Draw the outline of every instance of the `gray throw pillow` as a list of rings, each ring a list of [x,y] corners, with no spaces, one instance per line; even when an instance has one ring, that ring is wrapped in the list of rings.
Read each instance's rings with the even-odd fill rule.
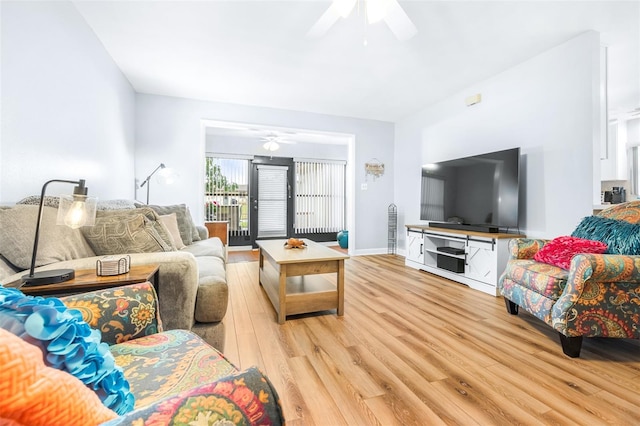
[[[33,195],[22,199],[15,204],[22,205],[39,205],[40,201],[40,195]],[[45,196],[44,199],[43,205],[49,207],[58,208],[59,204],[59,196]]]
[[[199,241],[201,240],[200,235],[191,215],[190,211],[188,207],[186,207],[186,218],[188,222],[191,229],[192,234],[192,238],[195,243],[195,241]]]
[[[175,213],[181,238],[185,245],[189,245],[196,241],[200,240],[197,229],[185,204],[173,205],[168,206],[148,205],[136,203],[136,207],[141,208],[151,208],[159,215],[166,215]],[[194,240],[194,232],[196,236]]]
[[[9,209],[0,209],[0,244],[2,255],[14,265],[22,269],[30,269],[38,210],[38,205],[17,205]],[[40,266],[62,261],[95,256],[94,252],[84,239],[80,229],[72,229],[66,226],[56,224],[57,214],[57,208],[44,206],[37,253],[36,266]]]
[[[142,214],[149,220],[149,224],[159,235],[165,244],[171,248],[171,251],[177,249],[176,245],[171,237],[169,232],[159,219],[159,215],[152,209],[146,206],[141,208],[120,209],[112,210],[105,210],[97,211],[96,218],[102,218],[115,217],[126,218]]]
[[[96,210],[113,210],[132,209],[136,208],[134,201],[123,199],[117,199],[113,200],[98,200]]]
[[[95,226],[82,228],[83,234],[97,255],[110,255],[132,253],[171,251],[175,249],[158,233],[158,228],[164,229],[160,223],[149,218],[137,209],[126,211],[104,211],[96,216]],[[131,213],[137,211],[139,213]]]

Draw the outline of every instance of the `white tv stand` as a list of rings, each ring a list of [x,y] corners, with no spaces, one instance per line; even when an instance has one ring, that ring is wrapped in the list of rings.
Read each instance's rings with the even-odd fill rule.
[[[406,225],[407,231],[407,240],[405,264],[410,267],[426,271],[467,285],[471,288],[485,292],[494,296],[498,296],[497,283],[499,276],[504,270],[509,257],[508,248],[509,241],[514,238],[523,238],[525,235],[506,233],[488,233],[431,227],[426,225]],[[451,263],[451,258],[457,259],[464,264],[464,272],[454,272],[438,266],[438,256],[448,256],[449,258],[440,258],[441,263]],[[463,250],[463,254],[453,254],[437,250],[438,247],[449,247]]]

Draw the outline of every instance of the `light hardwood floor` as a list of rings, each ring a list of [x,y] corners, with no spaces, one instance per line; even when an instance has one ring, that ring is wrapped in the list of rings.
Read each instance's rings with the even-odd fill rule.
[[[228,268],[230,307],[225,318],[226,330],[225,355],[242,369],[256,364],[270,377],[280,395],[285,417],[289,425],[338,425],[525,424],[640,425],[640,340],[586,339],[579,359],[563,356],[555,331],[524,311],[517,316],[507,315],[503,301],[456,283],[405,267],[403,257],[390,255],[352,257],[346,261],[345,316],[337,318],[335,311],[290,317],[283,326],[277,324],[275,311],[258,283],[258,262],[229,263]]]

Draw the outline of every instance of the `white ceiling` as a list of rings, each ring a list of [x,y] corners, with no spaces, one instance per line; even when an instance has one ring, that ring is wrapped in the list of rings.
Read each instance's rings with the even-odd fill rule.
[[[623,111],[640,106],[640,4],[636,1],[553,1],[399,1],[418,29],[418,34],[409,41],[398,42],[383,22],[366,27],[362,18],[355,13],[337,23],[320,39],[305,39],[305,34],[330,5],[329,1],[263,1],[74,1],[76,6],[137,92],[303,111],[394,122],[420,110],[470,85],[481,81],[588,30],[601,31],[603,41],[610,46],[610,106]],[[369,45],[362,45],[365,32]]]

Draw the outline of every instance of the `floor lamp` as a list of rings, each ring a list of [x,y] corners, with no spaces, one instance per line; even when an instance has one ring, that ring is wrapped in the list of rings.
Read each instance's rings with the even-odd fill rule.
[[[61,195],[59,203],[57,219],[57,223],[66,225],[74,229],[95,223],[96,199],[87,197],[88,190],[85,184],[85,180],[72,181],[70,180],[59,180],[56,179],[48,181],[43,185],[40,198],[32,257],[30,269],[30,274],[22,276],[22,286],[36,286],[57,283],[67,281],[73,279],[76,272],[72,269],[60,269],[34,272],[36,262],[37,254],[46,188],[49,184],[54,182],[76,184],[72,196]]]
[[[150,180],[153,175],[161,169],[165,169],[165,165],[162,163],[141,183],[140,188],[141,188],[146,185],[147,186],[146,193],[146,203],[148,206],[149,202],[149,192]]]

